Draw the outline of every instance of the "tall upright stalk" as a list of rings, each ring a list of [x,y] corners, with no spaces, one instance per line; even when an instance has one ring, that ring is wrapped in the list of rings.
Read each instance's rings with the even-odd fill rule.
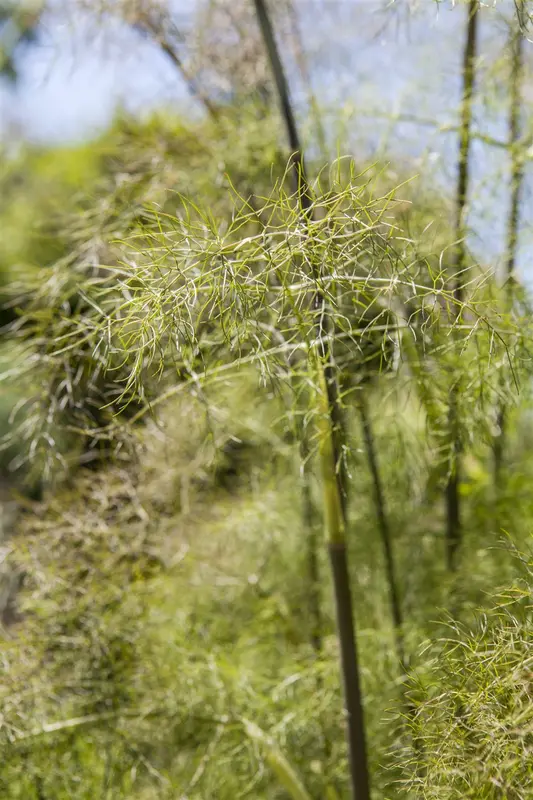
[[[506,297],[509,310],[512,304],[513,283],[516,261],[521,198],[524,178],[523,158],[519,148],[521,133],[521,113],[524,58],[523,51],[524,36],[522,31],[521,6],[517,5],[518,21],[516,27],[511,34],[511,54],[509,116],[509,148],[511,160],[511,188],[510,205],[507,226],[507,239],[505,273],[505,281]],[[494,481],[496,490],[500,489],[505,442],[506,410],[503,400],[498,410],[497,421],[498,432],[493,442],[494,464]]]
[[[294,180],[301,211],[306,222],[310,221],[312,200],[310,189],[308,184],[304,158],[295,117],[290,97],[287,79],[279,54],[269,14],[264,0],[253,0],[258,21],[274,78],[282,115],[286,128],[291,155]]]
[[[309,613],[311,623],[310,638],[310,644],[316,656],[320,656],[322,649],[322,621],[319,564],[318,552],[319,548],[318,535],[318,528],[315,517],[315,511],[311,494],[311,489],[308,440],[306,432],[301,424],[298,432],[299,444],[302,514],[303,525],[306,533],[307,550]]]
[[[472,136],[472,115],[476,68],[479,8],[479,0],[469,0],[466,39],[463,53],[462,76],[462,96],[461,103],[456,201],[454,277],[453,294],[458,316],[464,299],[465,274],[467,257],[466,240],[466,209],[469,185]],[[456,377],[450,389],[449,404],[450,465],[445,493],[446,511],[446,546],[447,566],[450,571],[455,570],[457,553],[462,539],[462,526],[460,500],[461,462],[462,450],[459,431],[460,414],[459,409],[460,384]]]
[[[317,392],[320,432],[320,458],[324,504],[326,534],[334,588],[338,634],[339,638],[347,720],[347,735],[352,795],[355,800],[370,800],[370,787],[359,664],[348,564],[346,533],[346,517],[339,487],[335,439],[325,370],[321,366],[321,360],[317,355],[317,371],[318,381]]]
[[[316,313],[316,329],[318,345],[313,352],[317,379],[317,407],[320,431],[320,459],[327,540],[333,579],[347,718],[347,735],[352,793],[355,800],[370,800],[370,789],[363,708],[353,610],[347,555],[345,490],[341,471],[336,468],[340,461],[339,438],[339,404],[335,369],[328,341],[331,323],[325,299],[319,289],[320,267],[313,263],[313,277],[318,285],[312,302]],[[303,155],[286,79],[265,0],[254,0],[257,17],[273,73],[290,146],[298,200],[304,221],[308,224],[312,213],[311,193],[307,180]]]
[[[390,528],[386,508],[386,504],[370,417],[364,393],[361,392],[358,405],[366,453],[372,480],[374,503],[383,548],[391,614],[393,622],[398,660],[405,672],[406,664],[403,635],[403,617],[397,580]]]

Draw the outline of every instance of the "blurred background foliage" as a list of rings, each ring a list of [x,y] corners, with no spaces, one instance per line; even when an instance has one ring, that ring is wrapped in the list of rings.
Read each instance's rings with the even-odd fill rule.
[[[272,82],[250,2],[202,4],[184,28],[172,3],[79,4],[102,24],[112,13],[157,44],[175,66],[203,114],[161,110],[142,119],[121,111],[106,131],[84,144],[55,146],[5,142],[0,153],[1,469],[0,609],[2,613],[0,751],[0,795],[27,800],[79,798],[349,798],[335,619],[322,527],[317,436],[309,435],[307,454],[299,446],[302,430],[312,430],[314,386],[304,357],[314,332],[305,273],[310,249],[326,271],[337,336],[335,345],[345,429],[341,465],[348,477],[348,536],[374,798],[532,798],[531,608],[532,441],[529,292],[514,277],[511,297],[495,267],[467,251],[467,301],[452,325],[456,198],[392,158],[333,158],[327,143],[331,133],[311,88],[297,3],[270,3],[288,69],[308,91],[307,155],[314,197],[312,232],[304,235],[290,181],[290,164]],[[462,542],[456,569],[447,569],[444,489],[455,458],[449,426],[450,382],[460,385]],[[39,33],[37,10],[30,19],[6,4],[0,22],[19,34],[2,38],[2,69],[11,81],[17,78],[15,48],[28,47]],[[378,514],[385,514],[393,546],[402,618],[404,663],[399,663]],[[506,410],[504,467],[495,477],[493,451],[502,406]],[[498,80],[510,80],[506,52]],[[314,515],[306,516],[304,481]]]

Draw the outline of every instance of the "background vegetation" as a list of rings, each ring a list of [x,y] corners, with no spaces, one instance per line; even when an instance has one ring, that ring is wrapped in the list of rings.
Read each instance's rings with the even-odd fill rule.
[[[161,50],[195,101],[196,114],[168,109],[140,119],[122,112],[101,135],[84,144],[55,147],[4,144],[0,180],[1,410],[2,454],[0,797],[9,798],[221,798],[504,798],[533,798],[531,603],[532,456],[529,289],[518,273],[530,154],[528,95],[529,11],[526,2],[486,9],[475,0],[452,9],[461,19],[458,119],[438,136],[454,132],[454,184],[443,193],[430,175],[384,153],[372,160],[349,149],[345,108],[323,109],[313,89],[313,64],[305,44],[305,7],[284,1],[269,3],[280,64],[265,33],[263,2],[200,3],[186,28],[170,3],[75,4],[103,28],[113,17]],[[487,195],[473,190],[480,143],[506,156],[506,170],[494,192],[507,194],[504,258],[480,259],[470,224]],[[0,4],[2,70],[15,85],[25,53],[38,41],[49,7]],[[483,56],[483,24],[505,28],[507,45],[489,70]],[[350,697],[354,676],[360,679],[365,743],[350,738]],[[348,608],[355,616],[357,659],[345,661]],[[499,126],[480,127],[478,108],[498,106]],[[348,596],[339,596],[339,549],[348,563]],[[306,113],[292,98],[305,95]]]

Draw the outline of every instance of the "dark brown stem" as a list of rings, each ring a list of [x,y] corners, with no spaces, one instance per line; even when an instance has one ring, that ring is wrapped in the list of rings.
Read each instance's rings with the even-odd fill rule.
[[[335,369],[329,344],[329,337],[333,331],[325,297],[320,288],[321,268],[313,261],[312,274],[317,286],[313,300],[313,307],[316,313],[316,333],[318,342],[317,365],[318,392],[320,411],[320,424],[323,429],[323,436],[320,444],[325,512],[335,596],[347,719],[347,739],[351,771],[351,784],[355,800],[370,800],[370,786],[366,750],[363,710],[356,645],[355,625],[351,597],[346,548],[346,493],[343,476],[340,445],[342,440],[341,413]],[[271,66],[292,154],[293,172],[298,200],[303,220],[308,228],[312,217],[312,197],[307,179],[304,160],[284,69],[279,54],[265,0],[254,0],[257,17]]]
[[[460,496],[459,491],[460,471],[459,473],[461,448],[458,434],[455,429],[455,424],[457,420],[457,390],[454,386],[450,399],[449,420],[450,430],[452,430],[452,451],[450,455],[450,465],[445,497],[446,501],[446,559],[448,571],[455,571],[457,564],[457,554],[461,540]]]
[[[502,481],[502,471],[504,459],[504,455],[506,435],[506,411],[503,400],[497,412],[496,421],[496,433],[493,442],[494,481],[495,492],[500,492]]]
[[[454,265],[455,272],[453,292],[457,316],[461,315],[461,307],[464,297],[464,286],[466,263],[466,231],[465,218],[469,184],[472,135],[472,120],[473,102],[476,68],[478,19],[479,15],[479,0],[469,0],[468,9],[467,32],[464,50],[462,71],[463,81],[459,143],[455,230],[456,242]],[[450,463],[449,474],[445,493],[446,513],[447,561],[448,568],[453,571],[456,567],[456,555],[462,539],[462,528],[460,498],[461,464],[461,447],[459,429],[459,409],[460,383],[455,379],[450,390],[449,408]]]
[[[341,659],[347,717],[347,734],[350,763],[351,783],[353,797],[359,800],[370,800],[368,765],[362,703],[362,693],[360,684],[356,638],[354,634],[355,626],[348,568],[346,543],[331,542],[328,547],[334,586],[337,621],[341,653]]]
[[[322,653],[322,625],[320,579],[318,553],[319,549],[318,532],[315,516],[315,511],[312,499],[309,464],[309,449],[305,430],[299,430],[300,466],[302,513],[302,517],[307,539],[307,549],[309,592],[309,612],[311,623],[310,642],[316,657]]]
[[[286,127],[288,140],[291,153],[295,188],[304,217],[309,218],[311,206],[311,197],[300,139],[293,109],[290,99],[288,84],[279,53],[267,8],[264,0],[254,0],[254,4],[258,21],[273,74],[280,104],[282,116]]]
[[[395,565],[390,528],[386,511],[386,505],[371,422],[365,398],[361,395],[358,406],[360,415],[367,458],[371,475],[375,509],[382,542],[389,596],[391,614],[394,626],[396,643],[397,657],[405,673],[406,667],[403,634],[403,618],[396,575]]]

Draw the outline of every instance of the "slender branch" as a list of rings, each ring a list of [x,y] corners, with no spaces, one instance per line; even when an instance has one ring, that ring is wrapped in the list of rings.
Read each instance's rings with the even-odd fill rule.
[[[464,296],[467,253],[466,242],[466,211],[469,185],[472,136],[471,135],[474,87],[475,83],[477,47],[477,35],[479,11],[479,0],[469,0],[466,41],[464,48],[462,73],[463,81],[459,143],[455,230],[456,245],[454,262],[455,282],[453,288],[453,297],[460,314]],[[456,557],[462,536],[460,497],[461,463],[461,444],[459,430],[459,404],[460,386],[457,378],[453,383],[450,392],[449,405],[450,460],[449,475],[445,491],[446,513],[446,546],[448,567],[452,572],[456,567]]]
[[[328,400],[325,371],[320,369],[319,358],[317,373],[319,383],[317,395],[319,416],[319,445],[326,527],[328,539],[328,550],[333,580],[337,622],[347,717],[347,734],[352,794],[354,800],[370,800],[370,786],[365,731],[354,615],[348,564],[345,509],[339,489],[338,474],[335,469],[335,442],[330,404]]]
[[[523,160],[518,150],[517,145],[520,140],[521,108],[521,103],[523,72],[523,46],[524,36],[519,28],[513,37],[512,52],[510,112],[509,119],[509,143],[511,155],[511,199],[507,233],[507,246],[506,275],[508,289],[510,285],[509,280],[514,274],[516,262],[519,221],[519,213],[524,174]]]
[[[507,240],[505,274],[508,308],[512,307],[513,278],[515,273],[520,215],[520,205],[524,179],[524,168],[522,154],[518,147],[521,137],[521,113],[524,58],[523,51],[524,36],[519,5],[517,9],[519,18],[511,39],[511,50],[512,56],[510,76],[509,135],[508,145],[511,156],[511,192],[509,214],[507,226]],[[497,432],[493,443],[495,488],[499,490],[505,445],[506,413],[504,402],[502,400],[497,416]]]
[[[396,113],[390,114],[385,112],[358,110],[359,116],[367,117],[373,119],[379,119],[388,120],[391,122],[400,122],[411,123],[423,127],[433,128],[436,133],[459,133],[462,126],[450,123],[439,123],[434,119],[419,116],[415,114],[407,113]],[[470,135],[471,140],[481,141],[482,143],[494,148],[508,150],[512,148],[508,140],[502,140],[479,131],[471,130]],[[527,133],[522,140],[514,143],[522,148],[526,148],[533,144],[533,136]]]
[[[395,633],[397,657],[405,673],[406,665],[403,636],[403,617],[396,574],[391,533],[387,513],[384,492],[378,462],[371,422],[365,397],[362,390],[359,397],[358,406],[360,415],[367,458],[371,474],[374,498],[374,504],[383,547],[391,613]]]
[[[282,116],[285,123],[289,145],[292,152],[292,167],[295,189],[304,223],[308,225],[312,216],[312,194],[307,177],[307,172],[297,125],[290,97],[288,84],[276,43],[273,30],[264,0],[254,0],[257,16],[271,65],[279,98]],[[342,412],[336,378],[336,372],[328,342],[329,337],[332,332],[325,295],[320,288],[321,274],[316,262],[312,260],[312,277],[316,284],[313,306],[317,314],[317,337],[326,378],[326,385],[330,405],[335,443],[335,468],[338,476],[339,490],[345,516],[347,495],[346,466],[342,453],[343,425]]]
[[[188,69],[178,53],[154,22],[145,15],[137,21],[136,26],[139,30],[148,35],[159,47],[177,69],[181,75],[191,95],[197,99],[204,107],[208,114],[213,120],[217,120],[219,115],[219,111],[217,107],[211,100],[198,83],[195,77]]]
[[[283,119],[286,127],[293,167],[293,173],[295,177],[295,185],[303,215],[307,219],[309,219],[312,201],[299,134],[291,101],[287,81],[276,43],[270,19],[264,0],[254,0],[254,6],[273,74],[279,99]]]
[[[322,634],[322,624],[318,551],[318,533],[315,521],[314,508],[311,493],[311,488],[309,462],[309,452],[307,436],[304,430],[300,430],[299,434],[302,517],[306,533],[309,588],[309,610],[311,622],[310,642],[316,656],[320,655],[323,649]]]
[[[463,273],[466,265],[466,222],[465,218],[470,174],[470,158],[471,154],[473,101],[476,67],[475,61],[477,56],[477,34],[479,11],[479,0],[470,0],[468,10],[467,36],[465,45],[463,63],[463,89],[461,107],[461,116],[459,146],[458,173],[456,200],[456,213],[455,228],[457,245],[455,263],[458,273],[455,286],[454,295],[459,306],[463,300],[464,277]]]
[[[318,386],[319,425],[321,429],[320,456],[328,545],[334,586],[347,718],[347,735],[352,793],[355,800],[370,800],[370,786],[362,698],[350,582],[348,568],[346,537],[346,494],[342,471],[337,468],[340,463],[340,435],[339,420],[340,408],[335,370],[328,342],[331,326],[325,297],[318,287],[321,270],[313,260],[312,272],[317,286],[312,304],[317,314],[317,333],[318,347],[315,351]],[[288,85],[274,35],[265,0],[254,0],[257,17],[273,73],[290,146],[293,153],[293,172],[303,221],[308,227],[312,214],[312,203],[298,131],[289,94]]]

